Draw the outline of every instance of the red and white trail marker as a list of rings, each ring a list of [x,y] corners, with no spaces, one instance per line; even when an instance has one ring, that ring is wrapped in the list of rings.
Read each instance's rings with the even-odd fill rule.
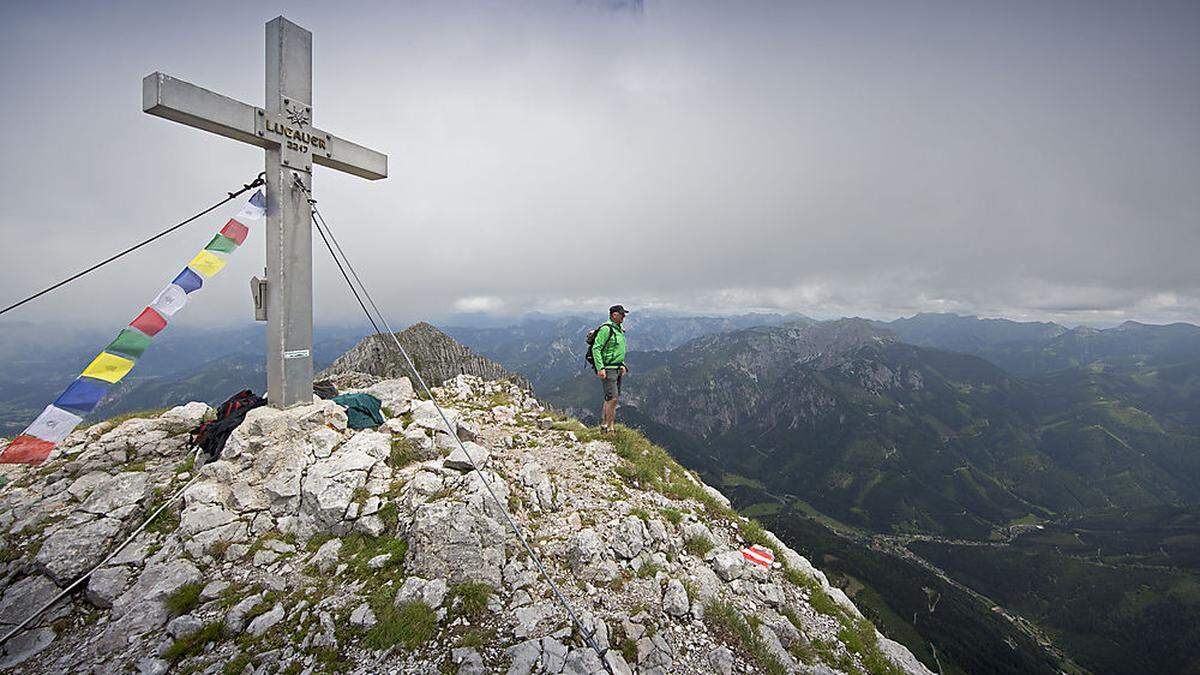
[[[750,562],[769,569],[775,558],[773,553],[770,549],[757,545],[753,545],[748,548],[741,549],[741,553],[746,560]]]

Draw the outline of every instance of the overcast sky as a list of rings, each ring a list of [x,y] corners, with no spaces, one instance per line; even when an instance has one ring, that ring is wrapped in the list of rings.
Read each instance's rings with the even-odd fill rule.
[[[396,324],[461,311],[591,310],[611,303],[709,313],[764,309],[889,318],[922,310],[1080,323],[1200,321],[1200,2],[1184,1],[717,2],[646,0],[642,13],[611,9],[606,2],[322,2],[93,3],[5,2],[0,8],[0,120],[4,129],[0,174],[0,305],[7,304],[197,210],[262,171],[263,151],[140,112],[140,79],[156,69],[254,105],[263,104],[263,24],[280,13],[314,32],[315,123],[390,155],[390,178],[374,183],[318,167],[314,185],[323,213]],[[126,323],[238,207],[232,205],[107,269],[0,319]],[[255,230],[231,263],[175,320],[192,325],[246,320],[251,312],[246,279],[263,268],[263,232]],[[316,271],[318,322],[355,318],[357,309],[320,249]]]

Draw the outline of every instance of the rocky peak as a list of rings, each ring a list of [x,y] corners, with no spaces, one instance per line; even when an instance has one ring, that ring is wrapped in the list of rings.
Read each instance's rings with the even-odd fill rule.
[[[184,432],[211,411],[195,402],[155,416],[102,423],[73,434],[43,467],[3,466],[8,483],[0,497],[4,550],[0,565],[0,630],[5,631],[101,560],[167,497],[184,488],[181,500],[89,578],[83,592],[69,595],[5,645],[0,667],[36,673],[113,671],[219,673],[316,672],[523,673],[929,673],[906,649],[882,637],[826,576],[756,523],[739,516],[724,497],[631,429],[607,437],[550,413],[519,385],[458,375],[434,391],[451,421],[448,430],[431,402],[415,399],[408,379],[377,379],[366,386],[394,415],[377,429],[349,430],[343,410],[329,400],[287,410],[254,409],[231,437],[220,459],[194,467]],[[604,655],[587,647],[505,520],[516,521]],[[764,567],[749,561],[740,551],[751,543],[773,550],[775,562]]]
[[[488,380],[509,380],[528,390],[530,386],[525,378],[507,370],[498,363],[471,350],[429,323],[421,322],[395,334],[411,357],[420,373],[432,387],[459,375],[469,375]],[[317,377],[326,378],[361,373],[377,378],[393,378],[411,376],[408,366],[397,352],[390,336],[375,334],[366,337],[340,357]]]

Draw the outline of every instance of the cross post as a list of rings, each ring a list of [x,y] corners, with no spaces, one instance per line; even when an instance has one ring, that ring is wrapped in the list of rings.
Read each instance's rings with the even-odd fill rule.
[[[143,80],[143,111],[265,149],[267,200],[266,255],[267,278],[266,287],[268,400],[273,407],[283,408],[312,402],[312,223],[307,191],[312,190],[312,168],[315,163],[375,181],[387,177],[387,156],[312,127],[312,33],[281,16],[266,24],[266,85],[265,108],[251,106],[155,71]]]

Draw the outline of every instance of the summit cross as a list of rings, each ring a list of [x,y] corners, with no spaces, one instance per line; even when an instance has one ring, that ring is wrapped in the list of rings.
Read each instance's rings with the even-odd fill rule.
[[[265,108],[249,105],[156,71],[143,79],[143,111],[265,149],[267,199],[266,264],[267,276],[264,303],[268,325],[267,334],[268,400],[273,407],[283,408],[312,402],[313,365],[312,360],[313,307],[312,298],[312,214],[307,192],[311,193],[313,164],[324,166],[371,180],[387,177],[387,156],[314,127],[312,92],[312,33],[281,16],[266,23],[266,85]]]

